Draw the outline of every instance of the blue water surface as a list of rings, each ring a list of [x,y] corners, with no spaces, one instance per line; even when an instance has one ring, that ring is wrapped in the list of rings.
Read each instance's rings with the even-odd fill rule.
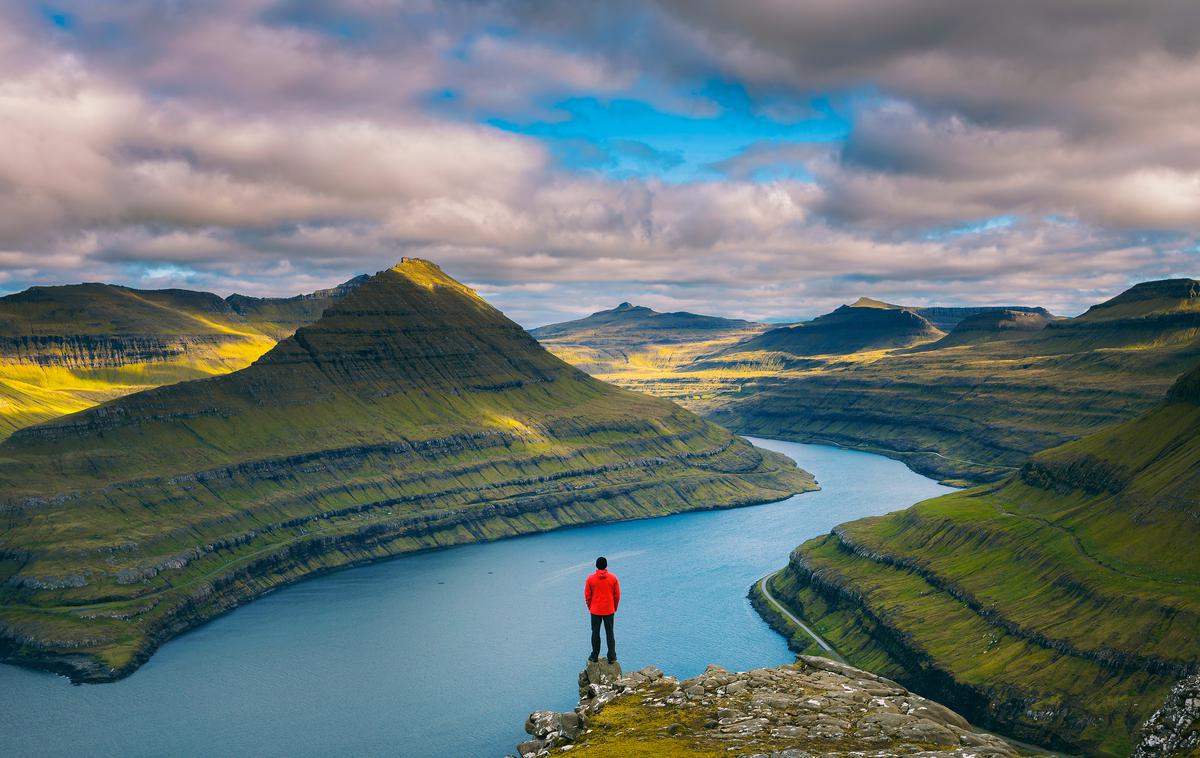
[[[0,754],[18,756],[366,756],[501,756],[513,750],[527,712],[538,708],[569,709],[576,703],[575,678],[589,649],[589,627],[581,589],[596,555],[606,555],[623,588],[616,626],[619,657],[628,671],[651,663],[680,678],[695,675],[711,662],[739,670],[791,661],[784,640],[765,625],[745,597],[754,580],[784,565],[792,547],[845,521],[898,509],[950,490],[885,457],[828,447],[753,439],[756,444],[785,453],[816,475],[823,490],[766,505],[572,529],[415,555],[330,574],[280,590],[171,641],[131,677],[112,684],[73,686],[64,678],[0,664]]]

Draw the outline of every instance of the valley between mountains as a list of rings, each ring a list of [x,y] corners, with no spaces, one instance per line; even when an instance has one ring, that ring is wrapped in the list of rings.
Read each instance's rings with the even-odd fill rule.
[[[647,331],[647,314],[627,329],[624,344],[614,337],[613,312],[602,312],[583,320],[532,330],[552,352],[579,363],[600,379],[674,400],[742,434],[847,446],[896,457],[918,471],[959,485],[998,480],[1020,467],[1029,455],[1132,417],[1155,406],[1176,378],[1200,362],[1200,282],[1188,278],[1141,283],[1073,318],[1056,317],[1036,306],[1010,305],[985,308],[903,307],[865,298],[808,322],[782,326],[758,325],[758,333],[747,338],[743,328],[710,331],[703,339],[676,339],[672,330]],[[678,313],[657,315],[679,323],[712,317]],[[593,324],[599,318],[608,321],[603,334]]]
[[[583,524],[774,501],[817,485],[785,457],[753,447],[729,432],[851,447],[896,457],[918,471],[967,488],[887,516],[855,521],[797,547],[782,570],[750,591],[755,606],[801,653],[828,654],[788,617],[799,618],[849,663],[958,710],[973,723],[1034,743],[1086,755],[1175,755],[1153,745],[1192,745],[1186,687],[1200,665],[1200,281],[1179,279],[1143,282],[1069,319],[1028,303],[987,307],[906,307],[863,298],[810,321],[780,326],[630,305],[526,332],[430,262],[408,258],[391,269],[296,299],[264,299],[90,285],[34,289],[0,300],[0,422],[9,438],[0,444],[0,649],[5,661],[57,671],[85,683],[129,675],[170,637],[281,585],[324,571],[410,552]]]
[[[0,449],[0,652],[5,660],[67,673],[77,681],[107,681],[130,674],[170,637],[284,583],[325,570],[409,552],[573,525],[774,501],[816,487],[812,478],[784,456],[761,450],[668,401],[633,393],[594,379],[547,353],[522,329],[430,262],[411,258],[360,283],[320,315],[237,372],[143,391],[15,432]]]
[[[845,524],[796,548],[785,569],[750,591],[757,609],[803,653],[830,655],[789,616],[799,618],[850,663],[888,677],[960,711],[973,722],[1031,742],[1085,755],[1193,755],[1154,746],[1194,744],[1195,718],[1181,715],[1168,737],[1143,737],[1143,722],[1181,692],[1200,667],[1200,355],[1200,281],[1179,279],[1141,283],[1071,319],[1028,306],[973,310],[906,308],[864,299],[806,323],[769,329],[698,354],[664,339],[646,343],[640,330],[630,358],[592,367],[599,376],[679,401],[742,433],[838,444],[890,455],[920,471],[974,487],[889,515]],[[550,348],[565,355],[591,344],[584,318],[574,330],[536,329]],[[688,354],[687,362],[660,360],[653,370],[637,353]],[[921,310],[940,315],[936,326]]]

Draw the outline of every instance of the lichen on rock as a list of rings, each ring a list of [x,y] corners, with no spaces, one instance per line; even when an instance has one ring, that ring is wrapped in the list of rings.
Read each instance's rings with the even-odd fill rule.
[[[590,663],[579,677],[581,703],[572,713],[537,711],[525,723],[531,739],[517,746],[520,758],[540,758],[570,751],[573,756],[604,758],[619,756],[740,756],[744,758],[811,758],[840,755],[1002,758],[1019,754],[1012,746],[996,736],[978,731],[952,709],[914,694],[888,679],[820,657],[801,656],[795,664],[736,673],[712,664],[701,675],[680,681],[651,666],[627,675],[605,662]]]
[[[1142,728],[1140,740],[1130,758],[1186,758],[1200,754],[1200,674],[1195,674],[1180,681],[1172,690],[1161,707],[1151,715]]]

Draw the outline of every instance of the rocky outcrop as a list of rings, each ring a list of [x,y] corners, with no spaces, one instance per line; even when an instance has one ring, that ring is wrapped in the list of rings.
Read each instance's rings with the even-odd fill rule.
[[[746,758],[811,758],[836,755],[1000,758],[1018,753],[998,737],[978,731],[951,709],[912,693],[889,679],[820,657],[800,656],[795,664],[736,673],[712,664],[701,675],[680,681],[651,666],[626,676],[604,663],[590,664],[580,675],[580,704],[569,713],[539,711],[530,715],[525,726],[532,739],[517,746],[521,758],[538,758],[568,751],[573,755],[677,755],[721,753]]]
[[[619,662],[602,660],[588,661],[578,677],[579,705],[571,712],[535,711],[527,718],[524,728],[531,739],[518,744],[516,749],[522,758],[547,755],[555,748],[572,743],[584,734],[589,719],[601,710],[605,705],[633,688],[637,683],[654,681],[663,677],[661,670],[651,666],[625,677]]]
[[[1185,758],[1200,755],[1200,673],[1180,681],[1173,689],[1162,706],[1150,716],[1142,728],[1140,740],[1130,758]]]

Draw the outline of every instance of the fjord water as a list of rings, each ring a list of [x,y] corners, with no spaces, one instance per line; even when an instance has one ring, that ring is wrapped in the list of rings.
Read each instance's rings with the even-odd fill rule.
[[[530,709],[570,709],[577,699],[573,681],[590,647],[581,587],[596,555],[605,554],[623,587],[616,627],[619,657],[628,671],[652,663],[681,678],[699,673],[710,662],[739,670],[791,661],[784,640],[759,619],[745,595],[756,578],[784,565],[792,547],[847,520],[892,511],[950,490],[892,460],[856,451],[757,439],[756,444],[785,453],[815,475],[823,490],[767,505],[573,529],[410,556],[326,575],[276,592],[169,642],[135,675],[113,684],[72,686],[62,677],[0,665],[0,752],[11,755],[199,756],[204,755],[300,756],[305,755],[502,756],[523,738],[520,726]]]

